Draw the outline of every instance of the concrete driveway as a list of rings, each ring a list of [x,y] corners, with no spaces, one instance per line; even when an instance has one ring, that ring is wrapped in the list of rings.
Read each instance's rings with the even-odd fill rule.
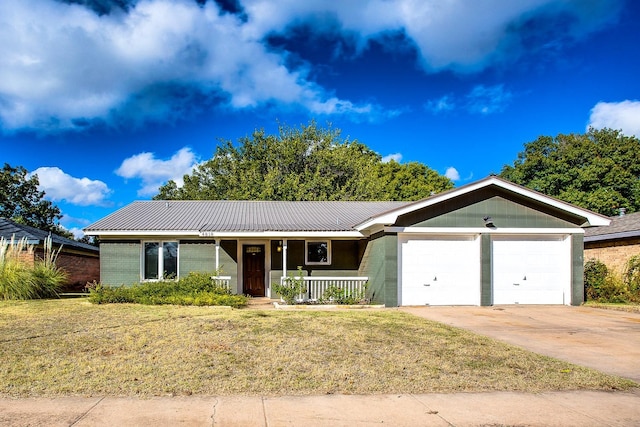
[[[517,305],[513,306],[471,307],[432,306],[428,307],[403,307],[401,310],[418,316],[468,330],[502,341],[522,347],[531,351],[634,380],[640,384],[640,313],[634,313],[583,307],[561,306],[536,306]]]

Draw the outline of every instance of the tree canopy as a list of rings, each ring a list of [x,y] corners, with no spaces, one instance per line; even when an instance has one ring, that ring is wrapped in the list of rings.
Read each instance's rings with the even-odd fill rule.
[[[36,175],[27,178],[28,172],[23,166],[13,167],[6,162],[0,172],[0,217],[8,218],[20,223],[67,236],[71,234],[64,230],[56,223],[62,216],[59,208],[53,205],[50,201],[44,200],[45,192],[38,190],[39,181]]]
[[[236,146],[230,141],[221,141],[211,159],[201,164],[189,175],[184,175],[184,185],[179,188],[174,180],[161,187],[154,199],[209,200],[282,200],[286,201],[339,200],[417,200],[453,187],[452,181],[420,163],[415,162],[400,164],[394,161],[384,163],[379,155],[360,142],[341,138],[339,129],[318,127],[314,121],[307,125],[295,128],[280,125],[278,135],[267,135],[264,130],[256,130],[251,136],[241,138]]]
[[[620,208],[626,208],[628,212],[640,211],[640,142],[636,137],[623,135],[620,131],[608,129],[590,129],[586,134],[561,134],[555,137],[542,136],[532,142],[525,144],[525,150],[519,153],[516,161],[511,165],[505,165],[501,171],[500,176],[513,182],[608,216],[616,215]]]

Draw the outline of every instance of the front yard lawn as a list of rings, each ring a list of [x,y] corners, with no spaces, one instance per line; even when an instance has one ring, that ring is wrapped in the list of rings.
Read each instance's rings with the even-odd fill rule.
[[[271,395],[409,393],[508,390],[531,391],[586,389],[626,389],[636,386],[633,382],[535,354],[458,329],[393,310],[367,311],[311,311],[241,310],[205,307],[121,305],[93,305],[82,299],[0,302],[0,396],[94,396],[227,395],[232,394]]]

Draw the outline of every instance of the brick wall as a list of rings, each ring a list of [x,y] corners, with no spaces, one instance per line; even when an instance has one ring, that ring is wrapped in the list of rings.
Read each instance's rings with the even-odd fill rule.
[[[83,290],[87,282],[100,281],[100,262],[98,256],[89,256],[76,253],[64,252],[64,248],[62,253],[58,254],[56,261],[56,265],[66,271],[68,275],[68,279],[66,284],[61,291],[65,292],[78,292]],[[43,258],[43,253],[42,249],[36,249],[36,256]]]
[[[622,275],[624,271],[626,263],[630,257],[640,254],[640,238],[634,238],[617,241],[601,242],[593,242],[585,243],[584,258],[585,262],[591,259],[597,259],[604,263],[610,270]]]

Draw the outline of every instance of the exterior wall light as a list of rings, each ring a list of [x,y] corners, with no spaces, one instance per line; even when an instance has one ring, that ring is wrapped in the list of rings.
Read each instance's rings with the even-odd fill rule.
[[[492,228],[496,228],[495,227],[492,217],[488,216],[482,217],[486,227]]]

